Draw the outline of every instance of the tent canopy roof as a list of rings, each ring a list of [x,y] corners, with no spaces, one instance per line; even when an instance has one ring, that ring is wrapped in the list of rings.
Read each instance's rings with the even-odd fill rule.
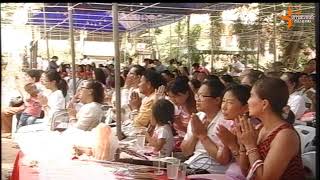
[[[150,28],[154,28],[166,25],[177,21],[192,13],[202,14],[231,9],[240,6],[240,3],[122,3],[118,4],[119,20],[119,32],[130,31],[130,32],[141,31]],[[75,30],[85,30],[90,33],[99,32],[112,32],[112,3],[79,3],[75,4],[72,4],[73,10],[73,26]],[[31,10],[27,25],[31,25],[44,26],[44,23],[50,32],[56,29],[69,29],[68,7],[68,3],[44,3],[42,7],[35,10]]]

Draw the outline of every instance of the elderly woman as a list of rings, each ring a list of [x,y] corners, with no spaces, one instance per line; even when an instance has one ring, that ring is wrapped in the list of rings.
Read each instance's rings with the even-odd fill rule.
[[[101,108],[101,104],[103,103],[104,95],[104,90],[102,84],[97,81],[93,81],[91,80],[83,83],[80,88],[76,97],[78,97],[83,105],[79,110],[77,113],[73,102],[70,103],[68,109],[69,119],[72,125],[77,128],[85,131],[89,131],[96,127],[99,123],[101,120],[103,116],[103,112]]]

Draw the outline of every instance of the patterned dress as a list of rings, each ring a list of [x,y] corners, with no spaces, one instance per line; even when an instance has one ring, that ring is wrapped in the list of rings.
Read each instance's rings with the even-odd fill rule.
[[[301,157],[301,149],[299,148],[300,149],[297,155],[291,159],[286,169],[282,175],[280,179],[283,180],[301,180],[305,179],[304,170]],[[264,161],[270,149],[270,145],[274,138],[276,137],[277,133],[284,129],[291,128],[289,129],[294,129],[292,125],[288,124],[283,124],[275,130],[263,141],[258,144],[259,153]]]

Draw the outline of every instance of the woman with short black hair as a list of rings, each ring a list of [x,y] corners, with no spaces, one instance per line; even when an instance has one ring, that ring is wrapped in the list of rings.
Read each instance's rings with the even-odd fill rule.
[[[104,89],[101,83],[97,81],[89,80],[91,81],[85,81],[81,86],[78,92],[77,96],[82,104],[83,104],[77,113],[74,106],[72,102],[68,107],[69,119],[70,121],[73,125],[75,127],[82,130],[89,131],[96,127],[99,123],[101,120],[103,116],[103,112],[101,108],[104,98]]]

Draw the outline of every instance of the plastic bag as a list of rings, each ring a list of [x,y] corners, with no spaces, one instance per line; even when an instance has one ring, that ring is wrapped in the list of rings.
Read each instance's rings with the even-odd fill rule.
[[[92,149],[93,149],[93,155],[95,159],[100,160],[114,160],[114,156],[119,145],[118,138],[117,138],[115,133],[112,131],[111,127],[103,123],[101,123],[93,130],[95,141],[95,143]]]

